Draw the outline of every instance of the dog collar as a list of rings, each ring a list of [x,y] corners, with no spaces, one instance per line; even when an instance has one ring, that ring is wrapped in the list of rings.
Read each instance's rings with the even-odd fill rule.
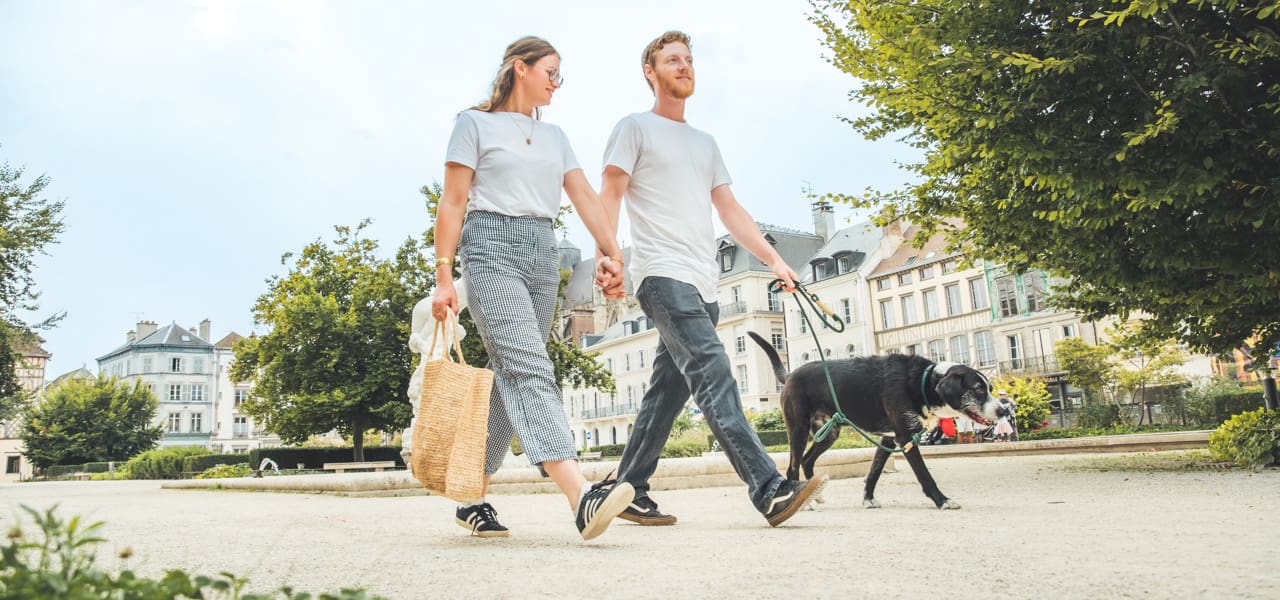
[[[930,375],[934,370],[936,365],[932,364],[925,369],[922,375],[921,382],[921,388],[923,403],[923,413],[926,418],[927,419],[931,418],[931,411],[929,407],[926,383]]]

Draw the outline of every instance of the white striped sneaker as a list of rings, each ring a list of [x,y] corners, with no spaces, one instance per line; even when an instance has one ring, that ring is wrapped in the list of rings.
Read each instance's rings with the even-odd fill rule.
[[[509,530],[497,521],[496,510],[487,502],[479,505],[466,507],[462,506],[457,507],[455,522],[460,526],[471,531],[473,535],[480,537],[509,537]]]

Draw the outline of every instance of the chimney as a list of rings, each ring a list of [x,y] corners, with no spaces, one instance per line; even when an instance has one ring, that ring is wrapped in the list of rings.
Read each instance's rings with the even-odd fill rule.
[[[135,342],[136,338],[136,333],[132,330],[127,333],[127,344],[131,344]]]
[[[197,331],[196,327],[190,327],[188,330],[190,334],[194,336],[197,335]]]
[[[830,240],[835,232],[835,223],[834,210],[830,202],[824,200],[820,200],[814,203],[812,212],[814,223],[815,234],[822,238],[824,243]]]
[[[136,329],[136,339],[141,340],[155,332],[158,328],[156,323],[152,321],[138,321]]]
[[[199,337],[206,341],[210,341],[210,336],[211,322],[207,318],[200,322],[199,327]]]

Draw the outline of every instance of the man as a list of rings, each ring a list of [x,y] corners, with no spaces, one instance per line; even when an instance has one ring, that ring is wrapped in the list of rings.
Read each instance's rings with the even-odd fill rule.
[[[641,54],[644,75],[656,99],[651,111],[629,115],[618,123],[607,144],[601,199],[616,229],[621,200],[626,195],[633,240],[630,269],[640,306],[659,331],[660,339],[653,365],[653,374],[618,469],[618,480],[634,486],[636,499],[620,517],[645,525],[673,525],[677,518],[661,513],[647,493],[663,447],[691,392],[722,449],[747,488],[753,504],[774,527],[793,516],[827,482],[826,474],[805,482],[785,480],[744,416],[728,357],[715,331],[720,311],[716,299],[715,238],[711,216],[712,207],[733,238],[763,262],[793,291],[797,275],[764,238],[750,214],[738,203],[730,188],[730,179],[713,136],[692,127],[684,120],[685,102],[694,92],[694,73],[688,35],[673,30],[652,41]],[[621,280],[601,273],[600,281],[609,297],[621,296]]]

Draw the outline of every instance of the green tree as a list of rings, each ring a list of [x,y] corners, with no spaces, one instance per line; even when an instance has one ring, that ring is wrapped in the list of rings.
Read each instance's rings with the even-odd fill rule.
[[[64,204],[43,198],[42,193],[49,183],[47,176],[41,175],[24,184],[23,179],[24,170],[6,163],[0,164],[0,420],[10,417],[27,401],[15,374],[21,357],[14,349],[21,344],[35,342],[33,330],[46,329],[62,318],[62,314],[55,314],[38,323],[26,324],[19,313],[38,310],[36,300],[40,297],[33,276],[34,260],[37,255],[46,253],[44,248],[54,243],[65,228],[60,216]]]
[[[355,461],[363,461],[364,433],[370,429],[390,430],[404,428],[410,420],[410,406],[405,395],[411,373],[412,359],[407,343],[413,306],[430,288],[431,274],[420,241],[409,237],[389,260],[377,257],[378,242],[360,237],[369,221],[353,227],[335,227],[336,239],[330,244],[318,240],[306,246],[299,256],[285,255],[281,264],[291,264],[288,274],[269,278],[267,292],[260,296],[254,308],[255,322],[271,327],[267,334],[238,341],[231,376],[239,381],[255,380],[252,398],[242,407],[287,443],[302,443],[311,435],[334,430],[352,438]]]
[[[1143,420],[1151,421],[1150,407],[1151,402],[1145,391],[1151,384],[1158,384],[1163,387],[1174,386],[1186,382],[1186,377],[1176,370],[1187,361],[1187,353],[1171,341],[1155,340],[1141,333],[1145,325],[1132,326],[1126,323],[1122,323],[1112,330],[1113,339],[1109,345],[1118,361],[1116,384],[1119,389],[1129,393],[1129,403],[1134,403],[1141,392],[1142,402],[1137,424],[1142,424]]]
[[[1050,402],[1051,396],[1043,380],[1037,377],[1029,378],[1013,376],[1003,376],[993,382],[994,388],[1006,390],[1016,406],[1015,411],[1015,419],[1019,433],[1029,432],[1041,428],[1050,413]]]
[[[39,403],[30,405],[25,411],[22,431],[25,447],[23,452],[34,465],[41,468],[57,465],[81,464],[87,462],[122,461],[154,447],[162,435],[161,427],[151,425],[158,403],[150,387],[139,382],[129,383],[112,378],[100,377],[94,380],[69,379],[47,390]]]
[[[1110,392],[1115,380],[1114,372],[1116,368],[1110,359],[1112,351],[1105,346],[1090,344],[1077,336],[1060,340],[1055,345],[1054,353],[1062,369],[1067,372],[1071,383],[1085,392],[1086,401],[1100,401],[1105,398],[1104,391]]]
[[[1280,26],[1280,3],[1227,0],[1114,0],[1109,4],[1066,0],[815,0],[811,19],[823,32],[831,63],[859,82],[850,97],[870,107],[869,113],[845,120],[870,140],[898,135],[923,154],[906,189],[836,199],[884,203],[922,228],[924,241],[950,217],[964,219],[965,227],[948,231],[952,244],[1018,272],[1040,269],[1072,281],[1053,301],[1092,320],[1140,312],[1150,316],[1144,333],[1154,339],[1180,339],[1201,350],[1228,351],[1256,334],[1263,349],[1280,343],[1280,294],[1276,294],[1280,244],[1260,243],[1280,229]]]

